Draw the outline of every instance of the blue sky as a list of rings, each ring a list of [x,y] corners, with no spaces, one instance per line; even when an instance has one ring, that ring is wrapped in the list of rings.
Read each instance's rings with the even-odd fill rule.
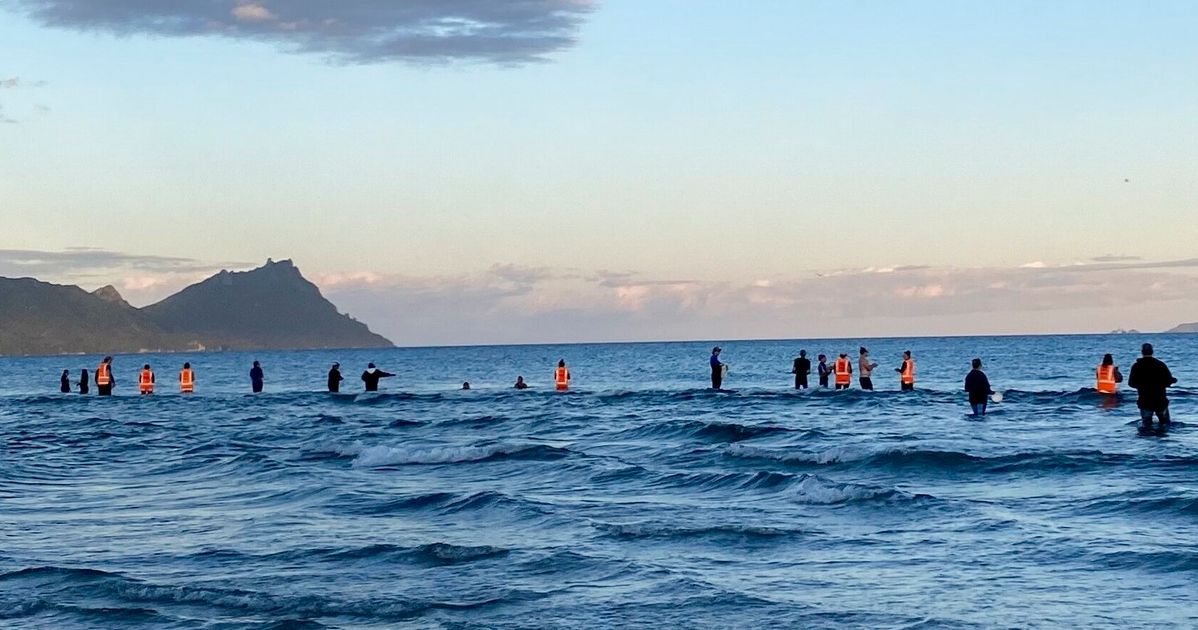
[[[0,0],[0,127],[1,275],[29,274],[91,286],[113,281],[135,304],[149,302],[217,267],[254,265],[269,256],[293,258],[339,304],[403,343],[1101,330],[1116,327],[1160,328],[1198,317],[1192,294],[1198,161],[1198,6],[1191,2],[771,2],[541,0],[529,3],[440,0],[321,2],[184,0],[170,16],[151,0]],[[80,246],[115,253],[107,267],[68,265],[61,253]],[[186,265],[139,264],[162,257],[187,258]],[[59,253],[49,265],[27,252]]]

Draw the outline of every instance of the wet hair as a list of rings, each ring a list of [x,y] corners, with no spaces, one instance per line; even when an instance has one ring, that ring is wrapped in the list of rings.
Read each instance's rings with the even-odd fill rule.
[[[565,363],[564,359],[560,359],[562,360],[559,360],[558,367],[565,367],[566,364]]]
[[[259,361],[255,360],[254,362],[253,360],[253,366],[255,367],[259,367],[260,365]]]
[[[911,356],[911,351],[909,350],[904,351],[904,356],[909,357]]]
[[[150,369],[150,365],[148,364],[144,364],[143,367],[143,369],[148,370]]]
[[[81,370],[81,374],[86,378],[89,372],[88,369],[85,368]]]
[[[110,356],[106,356],[103,361],[104,362],[110,362],[114,359]]]
[[[65,376],[69,375],[69,369],[64,369],[62,373],[63,376]]]
[[[976,369],[980,369],[982,365],[982,362],[980,358],[974,358],[971,363],[973,368]]]
[[[859,348],[859,352],[860,354],[864,354],[868,353],[868,349],[863,346]]]
[[[825,354],[819,354],[818,357],[819,360],[826,360],[826,358],[827,358]]]
[[[1152,344],[1148,343],[1144,343],[1141,349],[1143,356],[1152,356],[1154,351]]]
[[[1108,353],[1109,354],[1105,354],[1102,360],[1102,365],[1105,366],[1114,365],[1113,355]]]
[[[800,350],[800,355],[801,357],[805,357],[807,355],[807,351],[805,350]]]
[[[185,362],[183,367],[185,368],[183,369],[190,369],[191,367],[190,363],[189,362]]]
[[[723,349],[722,348],[718,346],[714,346],[716,347],[713,347],[712,352],[713,354],[721,351]]]
[[[467,390],[470,389],[470,383],[468,382],[463,382],[462,388],[463,390]]]

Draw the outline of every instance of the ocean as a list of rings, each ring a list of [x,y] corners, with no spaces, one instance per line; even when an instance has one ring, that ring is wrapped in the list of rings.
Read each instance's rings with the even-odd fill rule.
[[[1198,334],[718,342],[731,369],[723,393],[707,391],[709,342],[116,356],[117,397],[57,393],[61,370],[95,369],[97,356],[0,359],[0,626],[7,628],[984,628],[1036,627],[1185,628],[1198,626],[1198,348]],[[1094,392],[1094,369],[1104,352],[1113,352],[1125,376],[1146,339],[1181,381],[1172,395],[1174,428],[1164,437],[1138,435],[1134,392],[1112,404]],[[794,391],[789,369],[797,352],[856,355],[863,342],[879,364],[875,392]],[[970,419],[961,383],[975,355],[1004,399],[982,420]],[[369,360],[395,374],[378,394],[363,394],[358,376]],[[918,361],[918,392],[901,393],[895,369],[908,348]],[[136,374],[143,362],[157,368],[160,395],[136,397]],[[572,392],[552,392],[552,371],[558,359],[566,359],[575,378]],[[178,369],[187,360],[196,368],[197,395],[175,394]],[[324,394],[326,371],[333,360],[342,363],[347,394]],[[256,358],[266,372],[266,393],[250,395],[247,372]],[[533,390],[512,390],[517,374],[525,376]]]

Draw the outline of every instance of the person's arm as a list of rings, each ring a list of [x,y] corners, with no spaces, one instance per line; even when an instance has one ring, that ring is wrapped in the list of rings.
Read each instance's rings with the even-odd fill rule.
[[[1122,374],[1117,365],[1114,369],[1114,377],[1116,383],[1122,383],[1124,379]]]
[[[1138,389],[1138,378],[1137,365],[1133,365],[1133,367],[1131,368],[1128,380],[1128,386],[1134,389]]]
[[[991,395],[995,394],[988,379],[988,377],[983,374],[982,379],[984,387],[987,393],[987,395]]]
[[[1171,374],[1171,372],[1166,365],[1164,368],[1164,381],[1167,387],[1175,384],[1179,381]]]
[[[382,372],[381,375],[383,377],[393,377],[396,375],[392,373]]]

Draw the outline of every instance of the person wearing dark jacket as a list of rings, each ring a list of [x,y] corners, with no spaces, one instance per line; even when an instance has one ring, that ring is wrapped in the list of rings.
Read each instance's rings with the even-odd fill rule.
[[[60,393],[71,393],[72,391],[70,380],[69,370],[64,369],[61,375],[60,380]]]
[[[986,412],[988,397],[994,393],[986,375],[981,369],[982,361],[975,357],[972,361],[972,369],[965,379],[964,388],[968,393],[970,403],[972,410],[973,417],[984,416]]]
[[[360,376],[365,384],[365,391],[370,392],[377,392],[379,388],[379,381],[383,378],[396,376],[394,374],[388,373],[377,369],[374,363],[368,363],[368,369]]]
[[[89,384],[90,378],[88,369],[82,369],[79,383],[78,384],[80,394],[89,394]]]
[[[330,393],[338,393],[339,391],[340,383],[344,380],[339,369],[341,364],[334,362],[328,374],[327,386]]]
[[[724,365],[720,360],[721,347],[713,347],[709,362],[711,370],[711,381],[713,390],[720,390],[722,387],[722,382]]]
[[[808,377],[811,371],[811,361],[807,358],[807,354],[805,350],[800,350],[800,356],[794,360],[792,373],[795,375],[795,389],[804,389],[808,388]]]
[[[825,388],[829,387],[829,379],[832,373],[832,368],[827,364],[826,360],[827,358],[825,354],[820,354],[818,357],[818,375],[820,387]]]
[[[264,374],[259,361],[255,360],[253,363],[250,373],[251,383],[253,393],[260,393],[263,391],[264,379]]]
[[[1138,359],[1131,369],[1127,384],[1138,391],[1138,406],[1140,410],[1142,423],[1145,429],[1151,429],[1153,425],[1153,414],[1158,418],[1161,430],[1165,430],[1170,422],[1169,403],[1167,396],[1167,388],[1177,383],[1166,364],[1154,357],[1154,350],[1151,344],[1145,343],[1142,347],[1142,357]]]

